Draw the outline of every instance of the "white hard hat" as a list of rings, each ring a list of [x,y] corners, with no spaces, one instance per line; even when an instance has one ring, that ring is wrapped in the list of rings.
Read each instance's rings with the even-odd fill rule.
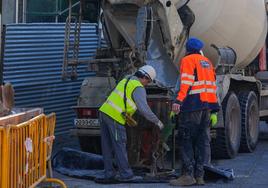
[[[156,77],[156,72],[154,68],[152,66],[148,65],[145,65],[141,67],[141,69],[140,67],[138,71],[142,72],[143,73],[147,76],[152,80],[154,80]]]

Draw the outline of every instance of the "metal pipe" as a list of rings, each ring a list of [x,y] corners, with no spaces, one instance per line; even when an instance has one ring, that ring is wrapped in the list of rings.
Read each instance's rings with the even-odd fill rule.
[[[19,0],[16,0],[15,3],[15,23],[18,23],[19,19]]]
[[[58,4],[58,0],[56,0],[56,8],[55,8],[57,13],[58,13],[58,9],[59,9]],[[55,18],[55,22],[58,23],[58,18],[59,14],[57,14],[56,17]]]
[[[71,18],[72,6],[72,0],[69,0],[69,9],[68,7],[69,13],[69,18]],[[69,22],[70,22],[70,21],[69,20]]]
[[[69,9],[74,7],[78,5],[79,3],[80,5],[80,1],[79,1],[75,3],[70,7],[70,6],[61,12],[57,15],[61,15],[68,11],[69,11]],[[69,5],[70,5],[70,1],[69,0]]]
[[[27,13],[26,15],[27,11],[27,0],[23,0],[23,4],[22,15],[22,22],[25,23],[26,23],[27,19],[26,17]]]
[[[1,39],[0,37],[1,42],[0,45],[1,43],[0,58],[0,85],[2,85],[4,81],[3,79],[4,65],[3,61],[4,59],[4,51],[5,41],[6,27],[3,25],[1,25],[0,35]]]

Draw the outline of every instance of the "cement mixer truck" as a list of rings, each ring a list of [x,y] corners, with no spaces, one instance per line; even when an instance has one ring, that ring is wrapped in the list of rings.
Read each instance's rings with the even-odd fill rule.
[[[179,63],[185,52],[184,45],[189,36],[200,37],[205,43],[204,54],[212,60],[215,66],[217,75],[218,96],[221,104],[221,109],[218,115],[219,119],[217,127],[211,130],[212,134],[212,154],[219,158],[234,158],[238,152],[253,152],[257,145],[259,132],[259,120],[268,121],[268,76],[266,58],[266,43],[267,25],[266,4],[265,0],[197,0],[101,0],[100,5],[102,11],[100,18],[104,38],[107,46],[97,50],[95,59],[89,62],[89,69],[95,72],[96,76],[85,79],[81,87],[81,93],[76,107],[77,117],[75,121],[76,128],[72,131],[79,136],[82,149],[88,150],[93,144],[96,148],[99,132],[99,125],[97,111],[117,82],[127,74],[131,74],[144,64],[152,65],[157,70],[157,77],[156,82],[147,88],[148,102],[163,122],[167,121],[173,96],[176,91],[176,85],[179,74]],[[66,63],[65,66],[72,66],[74,71],[79,62]],[[139,122],[144,125],[144,120]]]

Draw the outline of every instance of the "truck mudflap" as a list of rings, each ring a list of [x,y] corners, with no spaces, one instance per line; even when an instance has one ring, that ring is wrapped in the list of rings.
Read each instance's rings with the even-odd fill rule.
[[[86,179],[93,180],[97,179],[100,180],[104,175],[104,168],[103,159],[101,155],[93,154],[80,151],[69,148],[64,148],[58,152],[53,159],[53,165],[55,170],[60,173],[69,176]],[[132,168],[135,175],[142,176],[142,180],[125,182],[116,181],[112,183],[167,183],[172,179],[176,178],[180,176],[179,170],[166,169],[162,169],[162,175],[156,176],[148,176],[149,169],[143,168]],[[212,180],[224,178],[224,179],[231,180],[234,178],[234,174],[233,169],[225,169],[212,166],[205,166],[205,179],[209,181],[209,180],[214,179]],[[101,181],[97,181],[97,183],[101,183]]]

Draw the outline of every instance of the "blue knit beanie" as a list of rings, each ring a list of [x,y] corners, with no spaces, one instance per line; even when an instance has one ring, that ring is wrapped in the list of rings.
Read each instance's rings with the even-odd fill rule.
[[[186,48],[187,52],[198,52],[203,48],[204,44],[201,40],[195,37],[190,37],[192,38],[189,38],[186,44]]]

